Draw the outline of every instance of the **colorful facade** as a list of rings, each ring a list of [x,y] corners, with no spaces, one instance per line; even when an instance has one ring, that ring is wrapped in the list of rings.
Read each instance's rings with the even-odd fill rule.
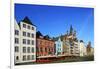
[[[29,19],[28,17],[25,17],[23,20],[18,23],[17,23],[15,19],[15,23],[14,27],[15,35],[14,37],[15,41],[14,46],[15,51],[14,56],[15,64],[19,63],[32,62],[36,62],[36,61],[39,57],[39,61],[41,57],[42,58],[45,59],[50,58],[51,61],[52,57],[54,59],[60,56],[60,57],[63,56],[65,57],[70,56],[77,56],[75,57],[79,56],[83,57],[84,56],[90,56],[92,55],[93,57],[94,53],[94,48],[91,47],[91,43],[89,42],[86,48],[85,45],[83,41],[81,41],[83,40],[79,41],[76,36],[76,31],[74,30],[73,29],[71,25],[69,33],[67,30],[67,33],[56,38],[56,41],[55,39],[51,39],[47,34],[47,36],[43,36],[40,32],[36,33],[36,26],[34,25],[33,24]]]
[[[55,48],[54,45],[55,44],[54,41],[53,41],[49,39],[44,39],[44,37],[38,37],[37,40],[36,48],[37,50],[37,57],[47,57],[54,56],[55,53],[54,48]]]
[[[63,53],[63,43],[60,38],[56,41],[55,40],[56,51],[55,55],[56,53],[56,56],[64,54]]]

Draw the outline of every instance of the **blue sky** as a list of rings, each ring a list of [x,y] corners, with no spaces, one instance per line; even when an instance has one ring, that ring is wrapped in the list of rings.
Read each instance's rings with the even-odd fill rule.
[[[94,10],[93,8],[89,8],[75,7],[69,7],[59,6],[55,6],[39,5],[19,4],[15,4],[15,18],[17,21],[18,22],[23,19],[24,19],[25,16],[28,16],[31,21],[31,22],[37,26],[37,30],[42,31],[40,32],[44,35],[48,35],[47,34],[52,37],[58,36],[62,34],[65,34],[70,27],[71,24],[76,31],[77,31],[77,35],[78,39],[80,39],[84,40],[84,41],[87,45],[88,41],[91,41],[93,48],[94,46]]]

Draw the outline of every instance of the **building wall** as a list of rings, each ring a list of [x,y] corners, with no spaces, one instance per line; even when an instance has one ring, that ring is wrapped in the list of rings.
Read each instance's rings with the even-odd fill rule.
[[[87,50],[84,42],[79,42],[80,52],[80,56],[87,56]]]
[[[76,35],[75,37],[72,33],[72,35],[68,35],[67,39],[69,44],[69,55],[72,56],[79,56],[79,48],[78,41],[75,41]]]
[[[84,56],[87,56],[86,46],[84,46]]]
[[[62,55],[63,53],[63,43],[60,38],[56,41],[55,40],[56,50],[56,55]]]
[[[74,43],[70,43],[70,55],[73,56],[75,55],[75,49],[74,45],[71,45]]]
[[[84,49],[85,51],[84,47],[85,47],[83,42],[79,42],[80,50],[80,56],[84,56]]]
[[[80,56],[80,52],[78,44],[78,42],[74,42],[74,55],[76,56]]]
[[[15,34],[15,42],[17,41],[18,42],[17,44],[16,42],[14,46],[16,47],[17,45],[17,48],[15,48],[17,50],[18,48],[18,52],[15,51],[15,64],[18,63],[31,62],[35,62],[36,60],[36,27],[28,23],[22,22],[22,20],[19,24],[18,26],[18,24],[15,20],[15,24],[14,27],[15,25],[15,30],[18,30],[19,32],[19,34],[17,35]],[[26,28],[22,26],[24,25],[22,24],[26,25]],[[17,39],[16,41],[16,37]]]
[[[36,61],[36,27],[27,23],[23,22],[20,22],[21,34],[20,41],[21,39],[20,43],[21,41],[21,62],[32,62]],[[26,28],[23,27],[23,25],[26,25]],[[23,32],[25,32],[27,33],[23,35]],[[28,29],[28,25],[30,28],[31,29]],[[32,36],[33,33],[33,38]],[[33,30],[32,28],[33,26]],[[23,50],[24,48],[24,52]],[[29,34],[31,35],[28,35]]]
[[[37,57],[39,57],[43,56],[41,57],[46,56],[53,56],[55,52],[54,51],[54,44],[55,46],[54,41],[45,39],[43,38],[37,38],[37,46],[36,44],[37,48]]]
[[[88,47],[87,45],[87,56],[90,56],[91,54],[91,47]]]
[[[63,43],[63,54],[67,56],[70,56],[70,44],[68,40],[64,40]]]
[[[70,54],[70,45],[69,40],[67,35],[65,35],[65,37],[64,35],[62,39],[63,43],[63,54],[67,56],[71,55]]]
[[[14,55],[14,59],[15,63],[19,63],[21,61],[20,56],[21,55],[20,52],[21,52],[20,47],[20,29],[15,19],[14,26],[14,43],[15,41],[14,46],[14,53],[15,51]]]
[[[94,48],[91,47],[91,55],[94,55]]]

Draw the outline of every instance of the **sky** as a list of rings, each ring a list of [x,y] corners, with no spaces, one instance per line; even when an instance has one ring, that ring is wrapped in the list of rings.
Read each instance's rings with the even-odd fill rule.
[[[77,33],[77,37],[79,40],[83,40],[85,43],[86,45],[90,40],[93,48],[94,46],[94,9],[92,8],[75,7],[61,6],[54,6],[42,5],[26,4],[15,4],[15,18],[18,23],[26,17],[26,16],[29,17],[29,18],[34,25],[36,25],[37,29],[38,30],[44,35],[49,35],[51,37],[55,37],[65,34],[67,31],[68,29],[68,32],[71,24],[74,30],[75,29]]]

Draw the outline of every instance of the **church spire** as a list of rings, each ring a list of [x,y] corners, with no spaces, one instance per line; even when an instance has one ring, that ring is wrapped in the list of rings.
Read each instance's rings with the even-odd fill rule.
[[[70,29],[70,34],[71,36],[73,32],[73,28],[71,24]]]

